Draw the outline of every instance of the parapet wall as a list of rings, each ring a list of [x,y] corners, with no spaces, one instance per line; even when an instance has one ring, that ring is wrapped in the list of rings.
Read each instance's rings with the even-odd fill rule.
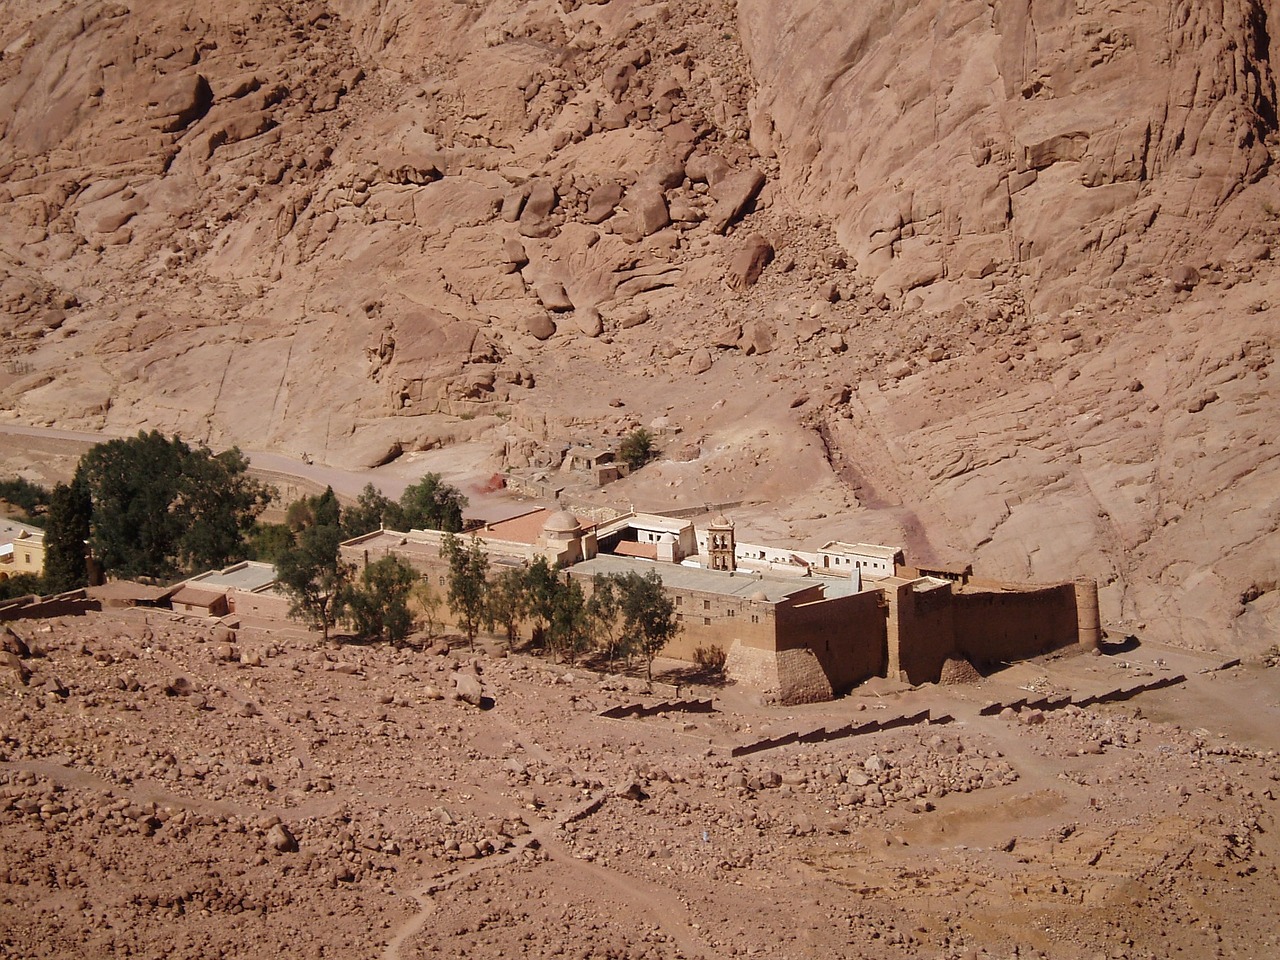
[[[100,601],[88,597],[84,590],[78,590],[46,597],[30,596],[15,598],[0,605],[0,622],[27,619],[41,619],[62,616],[78,616],[90,611],[100,611],[102,607]]]

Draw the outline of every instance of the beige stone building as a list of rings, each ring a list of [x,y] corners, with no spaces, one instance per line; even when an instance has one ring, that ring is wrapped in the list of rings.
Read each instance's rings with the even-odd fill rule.
[[[19,574],[32,574],[38,576],[43,575],[45,555],[44,529],[5,518],[0,518],[0,580]]]

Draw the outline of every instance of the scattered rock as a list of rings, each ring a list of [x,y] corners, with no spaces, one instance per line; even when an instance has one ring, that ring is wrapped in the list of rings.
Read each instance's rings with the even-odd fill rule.
[[[726,276],[726,283],[731,289],[742,290],[755,284],[759,277],[774,255],[774,248],[765,238],[758,234],[752,234],[746,238],[731,259]]]

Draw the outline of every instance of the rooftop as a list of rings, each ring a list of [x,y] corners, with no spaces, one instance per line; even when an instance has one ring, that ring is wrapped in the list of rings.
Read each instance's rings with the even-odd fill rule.
[[[860,543],[851,543],[840,541],[829,541],[821,547],[822,552],[830,553],[853,554],[882,558],[891,561],[902,552],[901,548],[881,545]]]
[[[216,589],[222,591],[233,589],[252,592],[275,582],[277,578],[273,565],[258,561],[245,561],[218,571],[211,571],[197,575],[186,581],[187,585]]]
[[[761,590],[768,602],[777,603],[794,594],[819,586],[823,587],[827,598],[849,595],[857,592],[851,579],[819,577],[773,577],[713,570],[707,568],[668,563],[661,563],[612,555],[602,554],[592,559],[579,562],[568,569],[571,574],[585,576],[619,574],[634,572],[643,575],[656,569],[666,587],[749,599]]]
[[[184,585],[169,597],[171,602],[206,607],[211,607],[220,602],[225,595],[220,591],[215,591]]]
[[[651,531],[661,531],[678,534],[692,525],[691,521],[654,514],[630,513],[612,519],[599,526],[599,536],[605,536],[629,528]]]
[[[42,540],[45,533],[44,529],[9,518],[0,518],[0,542],[8,542],[22,538],[22,534],[26,534],[28,539],[37,540]]]
[[[519,543],[532,544],[539,542],[546,523],[556,513],[545,508],[538,508],[509,519],[486,525],[482,530],[476,531],[477,535],[486,540],[493,539]],[[582,529],[588,529],[593,525],[575,517]]]

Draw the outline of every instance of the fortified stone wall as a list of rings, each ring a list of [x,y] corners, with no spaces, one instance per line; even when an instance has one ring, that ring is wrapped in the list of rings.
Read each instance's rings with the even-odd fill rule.
[[[796,604],[780,604],[777,609],[777,644],[780,650],[807,648],[815,654],[833,690],[837,693],[846,692],[861,681],[883,673],[886,668],[886,615],[879,590],[864,593]]]
[[[736,682],[759,691],[768,700],[789,704],[826,701],[832,698],[833,690],[819,661],[811,650],[801,648],[781,651],[757,648],[738,642],[728,649],[725,673]]]
[[[1075,584],[1067,583],[1038,589],[987,591],[964,591],[955,595],[955,640],[957,650],[976,664],[1024,659],[1077,643],[1079,636]]]
[[[887,639],[888,653],[887,676],[896,679],[900,674],[913,684],[938,681],[943,663],[955,652],[954,607],[950,584],[942,584],[925,591],[917,591],[911,583],[886,585],[884,591],[888,605]]]

